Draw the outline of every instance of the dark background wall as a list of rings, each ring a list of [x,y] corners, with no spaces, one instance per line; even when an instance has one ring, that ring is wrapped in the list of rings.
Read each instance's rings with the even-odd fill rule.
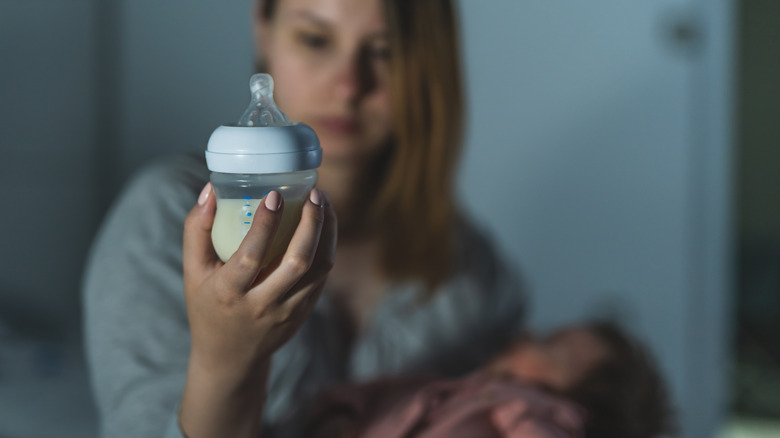
[[[82,262],[100,214],[95,191],[98,162],[96,152],[98,106],[96,35],[96,1],[2,1],[0,12],[2,74],[0,84],[2,100],[0,141],[3,155],[0,161],[0,197],[3,203],[2,227],[5,231],[0,238],[3,262],[0,272],[0,310],[4,318],[27,323],[31,329],[54,335],[72,335],[78,322],[79,305],[77,290]]]
[[[741,39],[738,68],[740,77],[739,86],[738,165],[740,170],[738,176],[739,234],[746,241],[780,244],[780,168],[780,2],[769,0],[740,1],[740,35]]]
[[[733,408],[741,415],[780,420],[780,344],[776,336],[780,331],[780,221],[780,3],[770,0],[740,1],[740,51],[738,61],[738,136],[737,165],[738,274],[736,303],[735,352],[732,385]],[[780,434],[780,429],[775,429],[774,434]]]

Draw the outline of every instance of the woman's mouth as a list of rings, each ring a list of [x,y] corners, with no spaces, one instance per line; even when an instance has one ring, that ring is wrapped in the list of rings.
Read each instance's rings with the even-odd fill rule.
[[[359,131],[360,125],[357,119],[348,117],[337,117],[322,117],[318,119],[318,123],[319,127],[328,133],[339,135],[352,135]]]

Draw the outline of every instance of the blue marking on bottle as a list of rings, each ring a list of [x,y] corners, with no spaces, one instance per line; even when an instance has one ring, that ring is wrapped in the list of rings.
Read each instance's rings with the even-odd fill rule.
[[[247,212],[246,215],[247,216],[252,216],[252,213],[251,212]]]
[[[250,222],[245,222],[243,223],[249,225],[252,223]]]
[[[249,196],[245,196],[241,198],[243,199],[247,199],[248,200],[252,198]]]

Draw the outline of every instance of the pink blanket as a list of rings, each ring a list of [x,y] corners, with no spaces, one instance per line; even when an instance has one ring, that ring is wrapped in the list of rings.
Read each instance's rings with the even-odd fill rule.
[[[322,438],[480,438],[496,437],[519,438],[569,438],[582,436],[582,413],[576,405],[524,382],[506,379],[484,373],[476,373],[463,378],[454,380],[437,380],[422,378],[386,380],[363,384],[338,387],[321,398],[308,426],[307,436]]]

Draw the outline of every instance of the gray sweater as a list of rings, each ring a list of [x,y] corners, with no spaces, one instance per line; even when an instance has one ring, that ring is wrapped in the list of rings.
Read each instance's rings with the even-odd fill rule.
[[[186,375],[190,339],[182,282],[182,243],[183,221],[209,177],[203,160],[192,156],[179,156],[150,165],[131,182],[110,211],[94,243],[85,272],[83,295],[87,352],[93,388],[100,413],[102,437],[183,437],[177,425],[177,408]],[[427,303],[419,301],[422,285],[408,282],[392,284],[365,331],[348,347],[340,331],[326,288],[312,313],[297,334],[274,355],[263,422],[268,436],[295,424],[296,413],[313,394],[333,384],[363,380],[378,376],[425,373],[455,376],[470,371],[503,347],[506,338],[522,326],[524,299],[518,279],[499,259],[485,238],[465,222],[458,227],[456,272]]]

